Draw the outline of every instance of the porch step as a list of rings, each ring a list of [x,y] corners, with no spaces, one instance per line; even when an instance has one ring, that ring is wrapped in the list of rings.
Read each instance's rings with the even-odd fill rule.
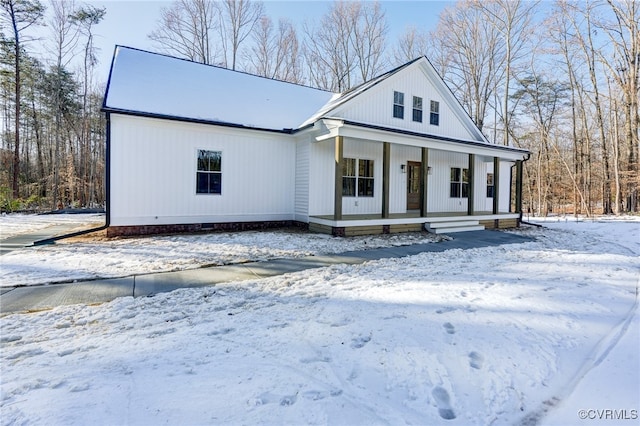
[[[467,220],[462,220],[458,221],[430,222],[425,223],[424,228],[429,232],[437,234],[471,231],[484,230],[485,226],[479,224],[479,221]]]

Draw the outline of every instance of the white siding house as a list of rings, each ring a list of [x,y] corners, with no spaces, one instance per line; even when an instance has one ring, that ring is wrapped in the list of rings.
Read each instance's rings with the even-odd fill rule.
[[[492,227],[518,226],[520,217],[522,164],[530,154],[525,150],[488,143],[425,57],[419,58],[346,92],[338,94],[119,46],[115,51],[103,106],[108,122],[107,213],[109,235],[118,235],[215,229],[245,229],[300,224],[316,231],[342,235],[406,231],[426,228],[436,233]]]

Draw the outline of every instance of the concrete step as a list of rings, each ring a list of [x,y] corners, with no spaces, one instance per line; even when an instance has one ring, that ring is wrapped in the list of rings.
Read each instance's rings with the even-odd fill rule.
[[[486,229],[483,225],[477,225],[475,226],[464,226],[456,227],[452,226],[450,227],[430,228],[432,229],[427,228],[428,231],[437,234],[444,234],[460,232],[473,231],[478,231]]]
[[[428,226],[435,229],[438,228],[455,227],[474,226],[478,226],[480,221],[474,220],[467,220],[465,221],[455,221],[433,222],[428,222]]]

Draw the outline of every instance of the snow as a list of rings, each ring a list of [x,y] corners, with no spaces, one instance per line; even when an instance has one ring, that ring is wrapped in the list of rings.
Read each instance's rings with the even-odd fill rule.
[[[398,259],[385,259],[357,265],[338,265],[269,278],[166,293],[144,298],[122,298],[97,306],[66,306],[38,313],[7,315],[1,318],[1,424],[16,424],[408,424],[497,425],[508,424],[637,424],[637,420],[580,420],[578,410],[625,410],[629,418],[640,409],[637,293],[640,264],[640,223],[635,217],[622,220],[574,221],[546,221],[545,228],[516,231],[535,237],[535,241],[503,246],[429,253]]]
[[[337,95],[332,93],[308,87],[260,77],[213,66],[206,65],[118,45],[115,52],[104,106],[109,109],[226,123],[273,130],[296,129],[312,115]]]
[[[297,258],[306,256],[411,244],[434,242],[442,238],[420,233],[400,234],[381,236],[365,236],[348,239],[331,237],[327,235],[287,231],[218,233],[116,239],[95,238],[58,241],[55,245],[39,246],[6,254],[0,257],[0,287],[7,287],[48,284],[100,278],[111,278],[160,272],[166,272],[212,266],[280,258]],[[29,221],[25,218],[15,218],[3,215],[0,219],[0,225],[4,229],[5,225]]]
[[[104,214],[54,214],[44,215],[22,214],[2,214],[0,217],[0,239],[6,239],[21,234],[40,230],[57,225],[71,223],[75,223],[92,226],[99,226],[105,223]]]

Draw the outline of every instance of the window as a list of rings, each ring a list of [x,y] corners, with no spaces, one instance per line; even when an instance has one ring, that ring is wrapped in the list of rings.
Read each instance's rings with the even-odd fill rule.
[[[343,161],[343,196],[374,197],[374,161],[361,159],[345,158]]]
[[[400,92],[394,91],[393,117],[403,119],[404,117],[404,93]]]
[[[356,160],[349,158],[343,158],[343,189],[342,196],[355,196],[356,192],[356,184],[357,180],[356,173]]]
[[[196,193],[201,194],[221,194],[221,151],[216,151],[198,150],[197,166]]]
[[[373,197],[374,183],[374,160],[359,160],[358,185],[358,196],[367,197]]]
[[[451,168],[450,187],[450,198],[467,198],[469,190],[469,176],[468,169],[462,168]]]
[[[495,188],[494,183],[494,174],[492,173],[488,173],[487,176],[487,185],[486,194],[487,198],[493,198],[494,196],[494,192]]]
[[[423,104],[422,99],[421,97],[413,96],[413,121],[416,122],[422,122],[422,112]]]
[[[439,102],[437,101],[432,101],[434,100],[430,101],[430,124],[433,125],[438,126],[439,124]]]

